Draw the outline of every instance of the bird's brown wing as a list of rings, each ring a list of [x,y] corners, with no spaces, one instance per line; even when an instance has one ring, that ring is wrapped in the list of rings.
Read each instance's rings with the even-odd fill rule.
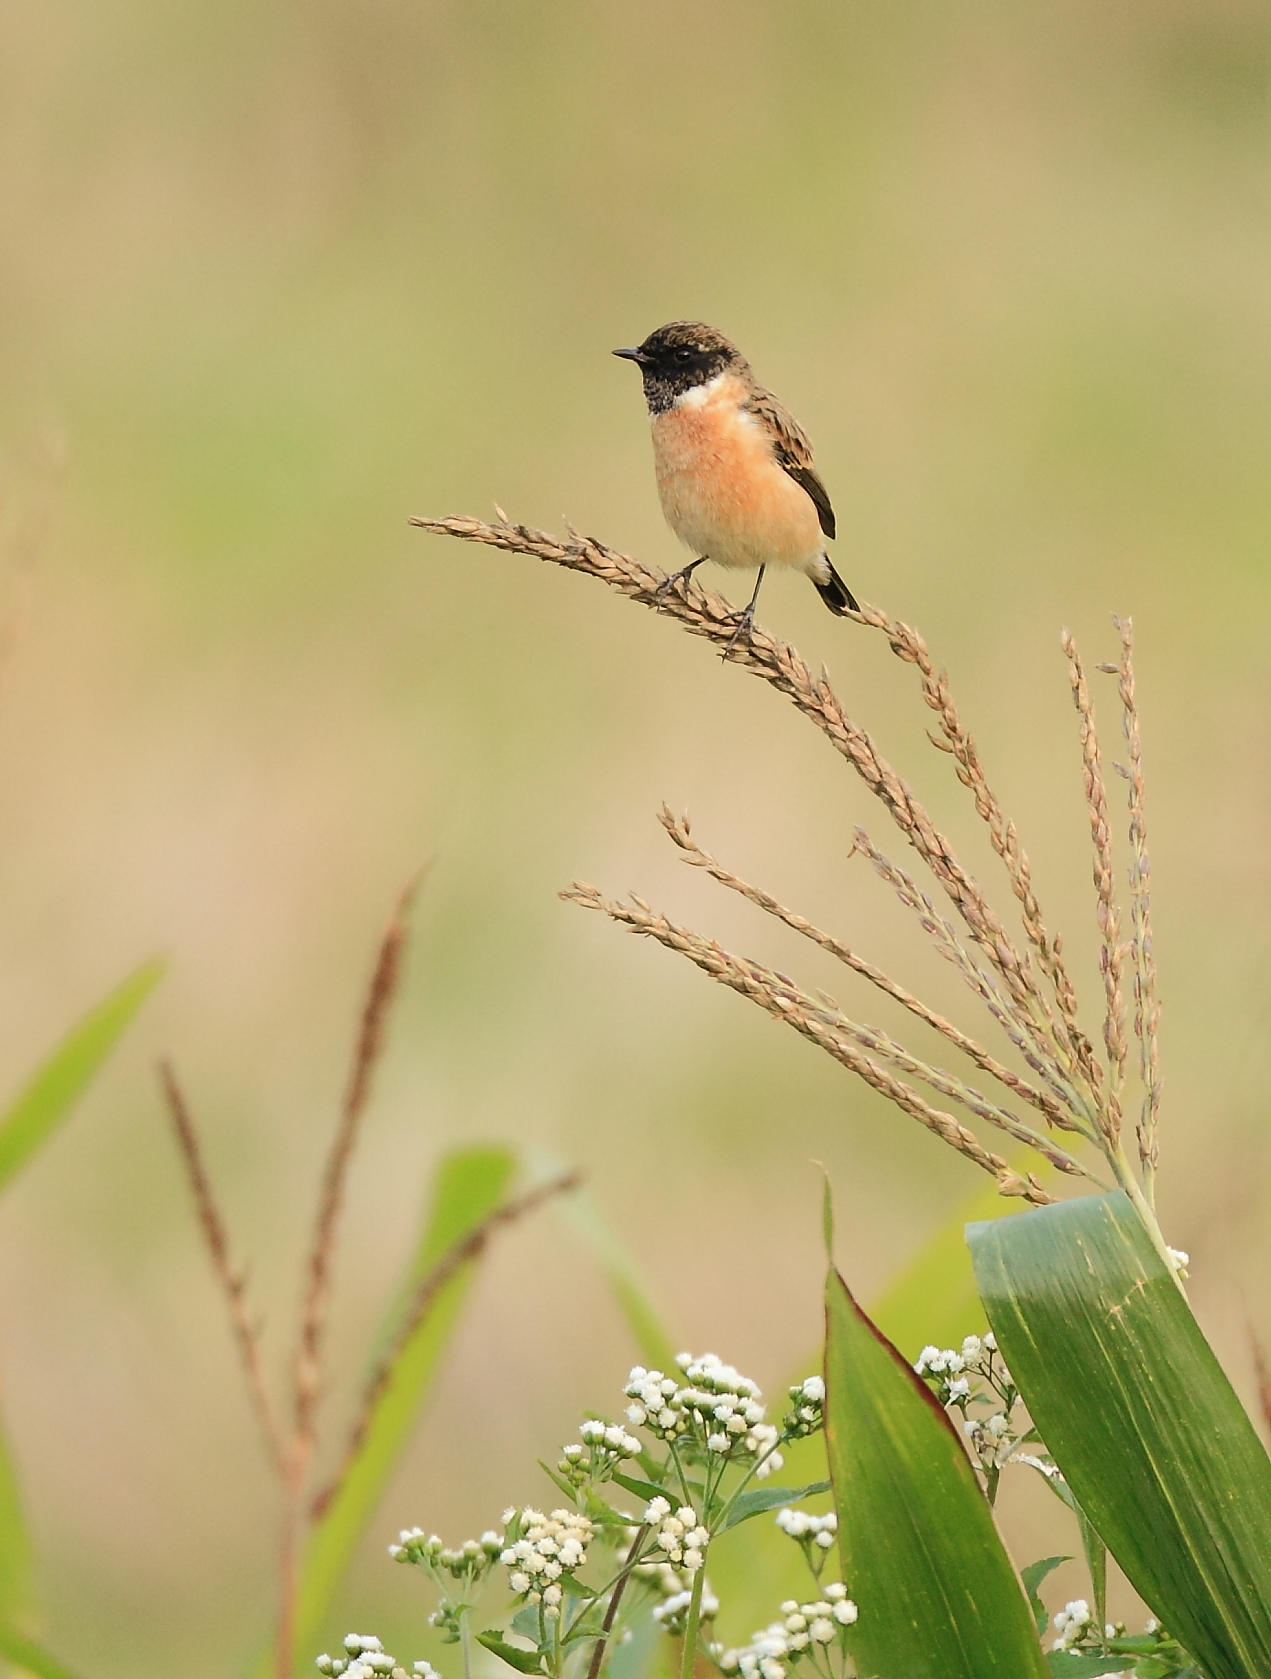
[[[833,539],[836,531],[835,515],[827,492],[812,464],[812,449],[810,441],[786,408],[771,392],[756,387],[744,405],[760,421],[770,436],[778,464],[806,491],[816,508],[821,528],[827,537]]]

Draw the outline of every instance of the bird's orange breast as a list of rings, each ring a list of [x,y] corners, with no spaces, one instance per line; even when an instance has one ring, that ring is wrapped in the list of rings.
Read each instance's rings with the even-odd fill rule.
[[[748,388],[730,373],[682,397],[672,408],[653,417],[652,426],[657,484],[665,516],[674,533],[697,555],[727,566],[784,565],[815,573],[822,570],[823,539],[815,507],[806,492],[778,465],[765,424],[743,408]]]

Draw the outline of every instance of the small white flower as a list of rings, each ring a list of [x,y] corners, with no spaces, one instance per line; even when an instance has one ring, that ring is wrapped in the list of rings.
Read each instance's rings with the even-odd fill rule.
[[[818,1375],[813,1375],[805,1379],[802,1385],[802,1393],[804,1398],[813,1403],[820,1403],[824,1401],[826,1389],[823,1378]]]
[[[849,1599],[844,1598],[834,1603],[832,1613],[835,1620],[842,1625],[850,1625],[855,1623],[858,1617],[858,1609],[856,1604]]]
[[[811,1639],[819,1643],[827,1644],[833,1641],[835,1635],[835,1628],[832,1621],[823,1617],[817,1617],[808,1628]]]

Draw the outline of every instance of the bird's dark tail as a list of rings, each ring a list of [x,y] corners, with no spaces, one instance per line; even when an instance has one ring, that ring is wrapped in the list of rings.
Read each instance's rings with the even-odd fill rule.
[[[830,611],[838,615],[843,615],[848,611],[860,611],[858,603],[829,560],[828,556],[824,556],[829,575],[825,581],[813,580],[818,592]]]

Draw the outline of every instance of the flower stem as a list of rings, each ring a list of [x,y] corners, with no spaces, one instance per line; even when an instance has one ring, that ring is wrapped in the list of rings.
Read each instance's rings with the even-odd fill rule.
[[[587,1679],[598,1679],[609,1637],[616,1619],[621,1599],[649,1529],[647,1524],[640,1527],[632,1543],[613,1588],[599,1636],[594,1646],[587,1673]]]
[[[701,1608],[705,1576],[704,1562],[695,1572],[685,1629],[680,1679],[693,1679],[694,1666],[699,1632]]]

